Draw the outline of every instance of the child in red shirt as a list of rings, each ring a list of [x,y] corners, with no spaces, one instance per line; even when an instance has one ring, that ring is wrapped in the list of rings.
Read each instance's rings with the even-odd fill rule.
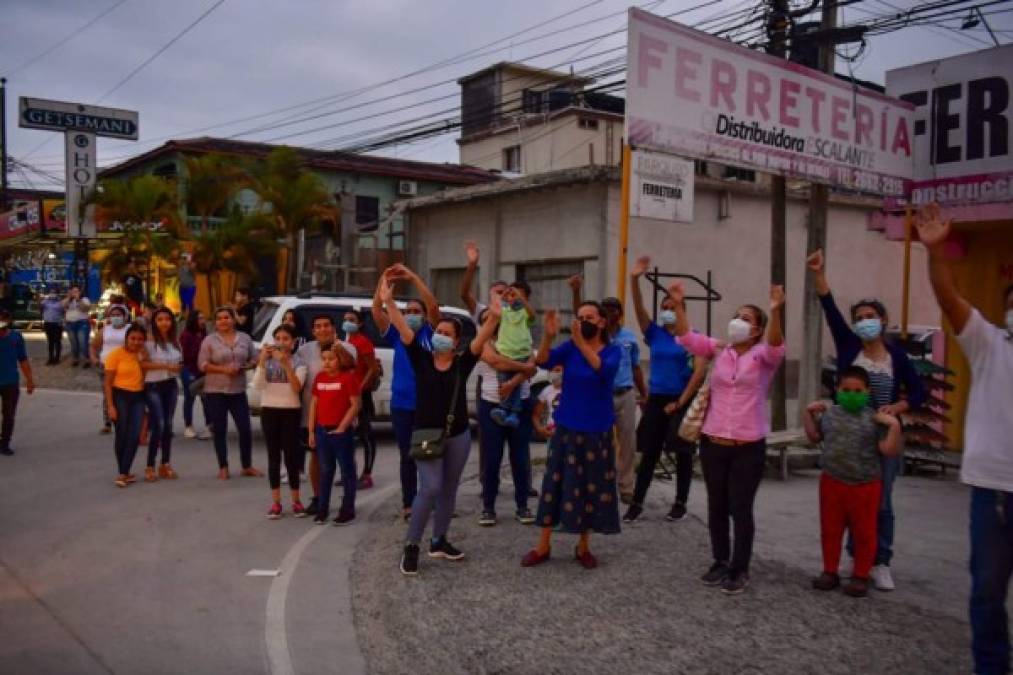
[[[318,492],[319,507],[313,522],[324,524],[329,514],[329,501],[337,463],[340,467],[344,490],[342,503],[334,522],[335,526],[345,524],[355,519],[356,468],[355,464],[353,426],[361,404],[361,382],[355,371],[355,348],[348,343],[336,342],[331,350],[321,350],[322,370],[313,381],[308,426],[314,431],[309,436],[309,445],[316,450],[320,468]]]

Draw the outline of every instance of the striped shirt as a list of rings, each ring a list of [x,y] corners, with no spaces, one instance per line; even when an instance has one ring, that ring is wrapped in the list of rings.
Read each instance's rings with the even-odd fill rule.
[[[888,353],[883,361],[873,361],[860,351],[853,364],[866,370],[870,381],[870,402],[877,409],[883,406],[893,404],[893,396],[894,376],[892,362]]]

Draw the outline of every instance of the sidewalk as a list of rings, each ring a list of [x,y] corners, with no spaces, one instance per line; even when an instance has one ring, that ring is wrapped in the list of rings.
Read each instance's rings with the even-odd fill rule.
[[[757,535],[751,587],[742,597],[727,597],[697,581],[710,562],[702,481],[694,481],[689,518],[675,524],[663,520],[674,488],[668,482],[653,484],[645,518],[616,536],[591,539],[601,567],[585,572],[572,561],[575,536],[556,536],[551,562],[537,569],[521,569],[519,559],[535,542],[537,531],[512,521],[511,494],[500,494],[500,524],[492,529],[477,527],[478,492],[473,461],[465,473],[473,478],[462,487],[449,538],[469,556],[461,564],[423,558],[419,578],[402,578],[397,568],[405,525],[389,518],[374,517],[375,536],[362,540],[352,565],[353,604],[360,644],[373,673],[428,672],[464,673],[667,672],[692,673],[851,673],[856,672],[953,673],[970,671],[969,631],[966,619],[966,492],[954,479],[904,478],[896,487],[897,541],[894,570],[899,590],[862,600],[811,591],[808,580],[820,571],[816,472],[794,475],[787,483],[768,478],[761,487],[757,504]]]

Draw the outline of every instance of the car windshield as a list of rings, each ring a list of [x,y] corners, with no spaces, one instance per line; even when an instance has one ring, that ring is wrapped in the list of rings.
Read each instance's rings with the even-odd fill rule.
[[[251,335],[253,341],[258,342],[262,341],[267,328],[279,307],[276,302],[266,301],[261,304],[254,317]]]

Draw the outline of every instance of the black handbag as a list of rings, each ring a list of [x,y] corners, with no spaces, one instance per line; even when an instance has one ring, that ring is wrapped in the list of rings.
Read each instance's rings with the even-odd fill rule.
[[[410,456],[417,461],[428,461],[442,458],[445,453],[445,441],[449,436],[455,418],[454,411],[457,398],[460,392],[461,372],[459,361],[455,358],[454,364],[455,372],[455,383],[446,419],[445,428],[425,428],[417,429],[412,432],[411,441]]]

